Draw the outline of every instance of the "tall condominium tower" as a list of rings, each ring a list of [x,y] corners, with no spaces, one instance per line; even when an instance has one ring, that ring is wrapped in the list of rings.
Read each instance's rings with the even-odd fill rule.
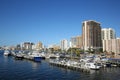
[[[102,40],[106,40],[115,39],[116,37],[116,35],[114,29],[110,28],[103,28],[101,32]]]
[[[92,20],[88,20],[90,21],[84,21],[82,24],[82,32],[83,42],[83,46],[84,50],[88,50],[90,48],[94,49],[98,49],[102,47],[102,43],[101,34],[101,28],[100,23]]]

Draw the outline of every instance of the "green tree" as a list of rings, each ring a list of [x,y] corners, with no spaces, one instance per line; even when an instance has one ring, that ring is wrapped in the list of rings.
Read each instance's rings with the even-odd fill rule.
[[[74,55],[81,56],[79,55],[85,51],[78,48],[69,48],[67,51],[68,54],[72,54]]]
[[[102,53],[103,53],[103,48],[99,48],[99,52]]]
[[[85,51],[89,53],[94,53],[94,50],[90,48],[87,49],[89,50]]]

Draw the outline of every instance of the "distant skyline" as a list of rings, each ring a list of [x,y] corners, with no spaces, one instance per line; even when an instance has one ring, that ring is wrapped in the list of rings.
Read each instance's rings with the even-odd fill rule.
[[[101,27],[104,28],[113,28],[116,32],[116,36],[120,38],[120,2],[119,0],[0,0],[0,46],[7,45],[15,45],[24,42],[32,42],[36,43],[40,41],[44,44],[47,45],[56,43],[60,43],[60,40],[65,39],[71,40],[69,39],[73,36],[81,35],[82,33],[82,22],[86,20],[94,20],[101,23]]]

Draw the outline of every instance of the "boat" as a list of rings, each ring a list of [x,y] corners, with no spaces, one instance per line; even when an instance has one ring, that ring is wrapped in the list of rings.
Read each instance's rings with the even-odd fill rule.
[[[22,59],[24,58],[23,53],[24,52],[20,51],[19,52],[15,54],[15,59],[23,60]]]
[[[95,57],[86,57],[82,59],[80,59],[80,61],[81,65],[85,67],[86,68],[92,69],[95,70],[99,70],[100,68],[101,67],[102,67],[100,62],[98,61],[100,60]]]
[[[41,54],[42,59],[45,59],[45,53],[43,52],[39,53]]]
[[[101,66],[102,65],[100,65],[97,63],[91,62],[87,62],[86,64],[85,62],[85,67],[93,70],[99,70]]]
[[[9,56],[10,55],[10,51],[9,50],[5,50],[4,53],[5,56]]]
[[[42,58],[38,56],[35,56],[34,59],[35,62],[41,62],[41,60]]]
[[[18,54],[15,56],[15,60],[16,59],[22,60],[24,57],[22,55]]]
[[[41,54],[37,51],[33,51],[32,53],[29,53],[29,56],[31,56],[35,62],[41,62],[42,58]]]

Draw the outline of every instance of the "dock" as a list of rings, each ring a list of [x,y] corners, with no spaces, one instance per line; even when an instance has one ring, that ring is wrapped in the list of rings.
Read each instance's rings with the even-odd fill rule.
[[[109,58],[108,62],[106,63],[110,63],[113,67],[116,66],[120,67],[120,59]]]
[[[34,61],[33,57],[32,57],[27,54],[21,53],[15,54],[17,53],[13,52],[10,54],[17,59],[21,60],[19,59],[25,59],[29,60]]]
[[[90,69],[83,66],[78,62],[74,62],[73,60],[73,62],[71,61],[70,63],[66,61],[67,62],[63,61],[51,60],[50,59],[50,64],[54,66],[62,67],[68,69],[79,71],[89,73],[90,71]]]

